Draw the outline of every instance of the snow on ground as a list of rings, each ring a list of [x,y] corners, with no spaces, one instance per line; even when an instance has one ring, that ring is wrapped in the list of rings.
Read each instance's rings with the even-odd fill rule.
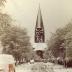
[[[16,67],[16,72],[72,72],[72,68],[67,68],[67,69],[60,65],[55,64],[51,63],[46,63],[38,62],[33,64],[27,63],[23,64]]]

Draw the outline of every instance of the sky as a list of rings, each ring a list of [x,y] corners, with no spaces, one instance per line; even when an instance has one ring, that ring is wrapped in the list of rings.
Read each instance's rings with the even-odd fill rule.
[[[7,13],[15,20],[16,24],[17,25],[27,29],[28,33],[28,34],[31,38],[32,43],[34,39],[34,31],[36,23],[36,20],[38,11],[39,3],[40,5],[40,6],[42,14],[43,21],[45,30],[45,34],[46,40],[50,38],[52,32],[55,32],[57,28],[62,27],[63,27],[71,21],[72,17],[72,0],[7,0],[7,2],[5,6],[5,9],[4,9],[6,13]]]

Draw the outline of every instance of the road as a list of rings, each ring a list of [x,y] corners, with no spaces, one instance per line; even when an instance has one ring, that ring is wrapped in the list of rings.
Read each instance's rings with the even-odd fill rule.
[[[16,72],[72,72],[72,68],[67,68],[67,69],[60,65],[55,64],[51,63],[47,62],[49,63],[45,63],[39,62],[40,63],[35,63],[33,64],[27,63],[20,65],[19,64],[16,68]]]

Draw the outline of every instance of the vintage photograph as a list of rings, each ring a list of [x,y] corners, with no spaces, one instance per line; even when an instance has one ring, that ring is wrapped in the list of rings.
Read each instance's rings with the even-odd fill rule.
[[[0,72],[72,72],[72,0],[0,0]]]

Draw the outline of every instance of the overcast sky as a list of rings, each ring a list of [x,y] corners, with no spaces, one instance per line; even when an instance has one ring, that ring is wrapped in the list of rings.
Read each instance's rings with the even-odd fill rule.
[[[34,30],[36,22],[36,20],[39,4],[40,4],[41,9],[42,13],[43,21],[45,29],[45,31],[46,39],[50,37],[50,33],[55,31],[57,28],[65,26],[69,21],[70,23],[70,21],[72,17],[72,0],[7,0],[7,5],[6,3],[5,9],[6,13],[10,14],[14,20],[17,20],[15,21],[19,24],[16,24],[25,28],[27,28],[28,33],[31,38],[31,39],[33,42]]]

